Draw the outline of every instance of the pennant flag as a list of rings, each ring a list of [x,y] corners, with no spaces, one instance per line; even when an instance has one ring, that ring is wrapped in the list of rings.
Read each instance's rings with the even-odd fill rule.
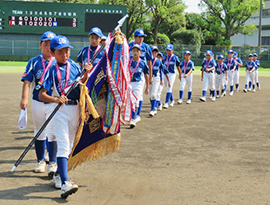
[[[106,51],[97,65],[92,71],[87,81],[83,84],[81,84],[80,107],[80,120],[73,146],[68,162],[68,170],[74,169],[79,165],[85,161],[95,160],[108,154],[117,151],[120,146],[120,121],[122,124],[130,122],[132,109],[135,110],[135,103],[136,99],[129,84],[131,79],[129,69],[129,48],[125,36],[119,30],[112,38],[109,34],[106,44]]]

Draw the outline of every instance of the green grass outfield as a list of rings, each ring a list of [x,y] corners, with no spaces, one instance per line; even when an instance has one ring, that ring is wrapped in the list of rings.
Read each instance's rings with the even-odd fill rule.
[[[0,61],[0,72],[1,74],[6,73],[23,73],[27,64],[27,62],[20,62],[4,61]],[[259,68],[259,75],[261,76],[265,76],[270,77],[270,68]],[[195,66],[194,76],[195,75],[200,75],[200,66]],[[240,72],[240,76],[245,76],[245,68],[243,67],[241,67]]]

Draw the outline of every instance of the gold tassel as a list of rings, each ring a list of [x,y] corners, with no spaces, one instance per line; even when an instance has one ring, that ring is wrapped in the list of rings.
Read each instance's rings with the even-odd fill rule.
[[[83,129],[83,127],[86,121],[88,121],[90,115],[86,116],[86,112],[85,105],[87,101],[87,109],[89,112],[94,118],[98,118],[99,116],[88,93],[88,89],[86,85],[88,79],[83,83],[80,82],[81,87],[80,92],[80,99],[79,103],[80,107],[80,123],[76,133],[71,154],[72,154],[80,139]]]
[[[69,171],[74,169],[79,165],[86,161],[93,161],[104,156],[116,151],[119,150],[121,137],[120,133],[117,134],[101,140],[87,147],[79,153],[72,157],[71,156],[73,155],[70,155],[70,157],[68,161],[68,169]]]

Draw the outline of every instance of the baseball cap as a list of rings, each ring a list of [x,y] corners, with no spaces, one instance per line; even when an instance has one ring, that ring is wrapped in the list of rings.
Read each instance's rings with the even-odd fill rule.
[[[191,55],[191,52],[188,50],[184,52],[184,55],[189,54]]]
[[[52,40],[56,35],[56,34],[50,31],[46,31],[41,37],[41,41]]]
[[[18,128],[21,129],[25,129],[27,125],[27,107],[24,111],[23,108],[20,113],[20,116],[18,122]]]
[[[159,54],[162,58],[163,56],[164,55],[160,52],[158,52],[158,56]]]
[[[250,52],[249,57],[253,57],[253,54],[251,53]]]
[[[142,50],[141,46],[138,44],[134,44],[132,47],[132,49],[137,48],[140,50]]]
[[[227,54],[228,52],[228,54],[233,53],[235,52],[231,49],[229,50],[228,50]]]
[[[134,36],[147,36],[142,29],[138,29],[134,32]]]
[[[218,58],[219,59],[224,59],[224,56],[223,55],[219,55]]]
[[[89,35],[94,34],[98,35],[99,37],[103,37],[104,36],[100,28],[96,27],[94,27],[90,30]]]
[[[152,46],[151,48],[152,52],[153,50],[157,50],[158,53],[159,51],[159,50],[157,46]]]
[[[233,57],[237,57],[238,54],[235,50],[234,53]]]
[[[166,49],[167,50],[173,50],[174,48],[175,47],[171,44],[167,44]]]
[[[205,55],[211,55],[209,56],[213,55],[213,52],[211,50],[207,50]]]
[[[56,37],[51,40],[50,44],[50,48],[59,49],[66,47],[73,48],[70,44],[69,40],[64,36],[60,35],[57,35]]]
[[[255,53],[252,55],[258,57],[258,55],[259,54]]]

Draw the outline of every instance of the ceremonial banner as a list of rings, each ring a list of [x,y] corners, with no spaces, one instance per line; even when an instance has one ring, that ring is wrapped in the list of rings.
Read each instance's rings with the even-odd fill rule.
[[[71,170],[85,161],[95,160],[119,149],[121,136],[120,135],[120,121],[123,123],[130,121],[131,111],[135,108],[134,97],[130,88],[130,75],[128,65],[129,56],[123,56],[125,55],[129,55],[127,46],[127,52],[123,52],[122,45],[117,44],[116,36],[120,34],[122,39],[126,40],[124,34],[119,32],[114,36],[108,38],[107,42],[106,51],[98,64],[89,75],[88,81],[81,85],[80,108],[81,113],[80,120],[72,151],[69,157],[68,164],[68,169]],[[106,124],[106,130],[104,124],[105,119],[112,124]],[[111,116],[111,120],[106,118]]]
[[[107,69],[108,82],[109,86],[105,113],[102,124],[104,132],[107,133],[115,134],[120,127],[120,123],[125,124],[126,122],[130,122],[132,109],[135,110],[135,105],[136,97],[133,95],[132,90],[130,83],[131,79],[129,64],[129,47],[126,39],[124,34],[118,31],[115,35],[114,53],[113,54],[111,66],[108,66]]]

